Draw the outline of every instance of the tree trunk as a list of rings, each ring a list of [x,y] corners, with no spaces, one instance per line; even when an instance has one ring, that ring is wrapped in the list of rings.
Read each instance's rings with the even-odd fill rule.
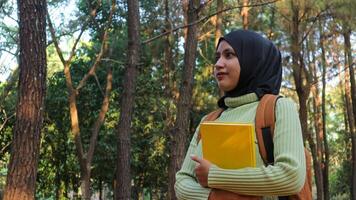
[[[352,78],[351,76],[350,78],[351,73],[353,73],[352,64],[351,49],[350,38],[350,31],[346,31],[342,34],[344,34],[345,46],[345,68],[348,66],[349,70],[345,70],[345,91],[346,107],[350,131],[351,143],[352,144],[351,149],[352,160],[351,161],[352,165],[351,190],[351,198],[352,200],[356,200],[356,125],[354,111],[353,105],[354,103],[352,97],[356,94],[352,94],[352,87],[350,87],[350,85],[352,86],[352,82],[356,82],[354,80],[354,73]]]
[[[346,100],[345,89],[343,71],[344,65],[343,67],[340,61],[339,56],[339,55],[333,51],[332,52],[333,58],[333,62],[335,63],[339,63],[338,66],[339,85],[338,85],[342,98],[342,107],[343,119],[345,126],[345,130],[346,136],[344,136],[344,144],[348,145],[347,146],[346,153],[346,159],[350,159],[351,162],[351,149],[347,148],[349,147],[348,143],[350,142],[349,138],[350,136],[346,134],[348,134],[350,130],[348,120],[348,116]],[[338,41],[337,43],[336,38],[333,38],[333,44],[336,48]],[[352,195],[352,184],[350,187],[350,195]],[[348,180],[348,182],[351,182],[351,180]]]
[[[90,190],[90,175],[91,173],[90,166],[88,166],[87,165],[86,170],[81,170],[81,185],[82,199],[86,200],[90,200],[91,195]]]
[[[188,27],[186,40],[185,45],[184,62],[183,66],[181,82],[178,102],[177,109],[177,117],[174,126],[173,130],[171,132],[170,155],[169,172],[169,194],[168,198],[172,200],[176,199],[174,191],[175,175],[181,166],[183,160],[185,155],[186,149],[186,141],[187,135],[189,128],[189,123],[192,98],[193,79],[195,64],[197,45],[197,25],[195,24]],[[198,20],[198,15],[199,11],[197,9],[199,6],[200,1],[196,0],[190,0],[188,4],[187,15],[187,20],[188,24]]]
[[[316,82],[316,84],[314,84],[312,89],[313,97],[313,103],[314,111],[313,116],[314,114],[314,120],[316,136],[316,144],[317,142],[316,149],[316,155],[315,162],[317,162],[316,170],[319,170],[318,176],[319,180],[321,183],[325,183],[325,181],[323,178],[324,173],[324,169],[322,165],[321,164],[323,160],[324,154],[323,144],[324,138],[321,109],[321,100],[319,94],[319,89]],[[322,188],[320,189],[325,189],[323,188]]]
[[[276,22],[275,24],[276,18],[275,14],[276,12],[276,8],[275,4],[271,4],[273,5],[270,5],[270,11],[271,13],[269,27],[268,34],[268,38],[273,41],[274,39],[275,34],[274,33],[275,26]]]
[[[243,23],[243,28],[244,30],[248,30],[248,12],[249,8],[247,7],[249,2],[249,0],[243,0],[243,6],[245,7],[242,7],[241,14],[242,19]]]
[[[70,114],[71,124],[71,129],[73,136],[74,134],[74,139],[76,154],[80,167],[81,178],[79,179],[81,180],[80,185],[83,197],[84,200],[89,200],[90,198],[90,190],[86,187],[90,187],[89,183],[84,180],[86,180],[85,176],[91,173],[87,171],[91,169],[87,167],[87,160],[85,156],[84,158],[84,153],[82,144],[81,140],[79,123],[78,112],[76,104],[76,98],[77,92],[73,87],[72,80],[70,72],[69,64],[67,63],[64,68],[64,72],[66,80],[66,85],[68,90],[69,96],[68,98]]]
[[[317,154],[317,148],[313,138],[308,128],[308,119],[307,100],[308,98],[304,95],[299,95],[298,93],[299,98],[299,102],[300,108],[299,112],[300,116],[301,125],[303,134],[307,136],[306,140],[308,141],[312,155],[313,161],[314,174],[315,178],[315,183],[317,187],[317,198],[318,200],[322,200],[322,194],[323,190],[322,183],[322,172],[320,162],[318,159]]]
[[[172,91],[174,91],[172,82],[171,73],[171,69],[174,68],[172,50],[173,35],[172,34],[167,35],[164,49],[164,73],[163,80],[164,88],[164,92],[167,103],[166,107],[165,120],[165,134],[168,138],[169,136],[170,130],[172,129],[174,118],[173,120],[172,106],[171,106],[173,103],[172,99],[174,99],[173,94],[172,96]],[[170,22],[170,16],[169,1],[165,0],[165,16],[166,30],[171,30],[172,26]],[[175,182],[171,181],[168,185],[168,198],[170,199],[175,199],[174,183]],[[168,176],[168,180],[176,180],[175,179],[175,174],[173,173],[169,173]]]
[[[217,45],[219,40],[222,35],[222,13],[220,13],[216,15],[215,33],[215,48]],[[217,0],[217,12],[221,11],[223,8],[223,0]]]
[[[173,57],[172,46],[174,42],[173,33],[171,33],[165,38],[164,55],[164,61],[163,69],[164,73],[163,78],[164,92],[167,103],[167,105],[165,105],[166,109],[165,118],[165,124],[166,126],[165,135],[169,135],[168,133],[169,131],[172,127],[173,122],[172,107],[172,101],[173,97],[172,92],[174,90],[172,82],[172,71],[175,67],[173,61]],[[171,30],[172,26],[170,16],[169,1],[165,0],[165,16],[166,30]]]
[[[326,102],[325,97],[326,99],[326,67],[327,65],[325,51],[325,37],[323,33],[323,29],[322,24],[319,24],[320,38],[320,46],[322,53],[321,57],[322,77],[322,98],[321,102],[322,112],[322,130],[324,135],[323,139],[324,145],[324,154],[323,165],[324,167],[323,172],[323,176],[324,196],[325,200],[329,200],[330,198],[329,185],[329,149],[327,133],[326,126],[326,108],[325,106]]]
[[[102,182],[101,178],[99,178],[99,200],[103,200],[103,180]]]
[[[342,34],[344,35],[345,49],[347,56],[347,66],[349,70],[350,78],[351,92],[351,96],[353,111],[353,115],[356,116],[356,90],[355,75],[355,71],[354,73],[356,63],[353,63],[352,53],[351,46],[351,42],[350,40],[351,30],[349,29]],[[356,117],[355,119],[355,125],[356,123]]]
[[[309,62],[311,67],[313,71],[313,81],[314,83],[311,88],[313,99],[313,112],[315,128],[315,132],[316,136],[315,135],[316,143],[316,157],[315,159],[317,163],[318,163],[316,167],[320,169],[318,175],[322,184],[322,186],[325,181],[323,178],[324,174],[324,169],[322,165],[322,163],[324,159],[324,150],[323,146],[324,136],[322,120],[321,105],[322,104],[320,96],[319,87],[319,83],[317,75],[317,68],[315,65],[315,55],[313,50],[312,54],[313,60],[312,62]],[[320,189],[324,190],[324,187]],[[310,42],[314,43],[313,41]],[[309,55],[308,58],[310,57]]]
[[[10,162],[8,167],[7,182],[5,188],[4,200],[27,200],[34,199],[35,195],[35,187],[39,154],[40,142],[40,135],[43,122],[44,100],[46,88],[46,8],[46,1],[42,0],[18,0],[17,3],[19,14],[19,23],[20,55],[19,64],[20,72],[18,86],[18,100],[16,114],[16,120],[14,128]]]
[[[139,19],[139,4],[138,0],[127,0],[128,10],[128,18],[127,22],[128,28],[128,65],[125,72],[124,79],[124,87],[120,106],[121,110],[117,133],[117,160],[116,181],[115,196],[117,200],[129,200],[131,196],[131,176],[130,169],[131,131],[131,124],[133,113],[134,99],[134,95],[136,84],[137,69],[139,64],[140,56],[139,52],[140,48]]]
[[[215,47],[217,47],[218,42],[220,38],[221,36],[222,38],[222,13],[218,13],[216,17],[215,32]],[[221,11],[223,8],[223,0],[217,0],[217,12]],[[224,95],[224,90],[223,92],[220,88],[219,91],[219,95],[222,96]]]
[[[300,35],[299,30],[299,26],[300,22],[299,15],[300,10],[299,5],[294,3],[294,1],[290,1],[291,3],[292,14],[291,33],[291,47],[293,67],[293,75],[295,82],[297,93],[299,98],[300,112],[300,118],[303,135],[303,139],[308,141],[311,151],[313,159],[313,163],[315,176],[315,180],[317,188],[317,200],[323,200],[323,195],[322,176],[320,163],[317,157],[317,149],[314,141],[308,128],[308,118],[307,101],[310,93],[311,79],[310,74],[306,68],[304,62],[303,58],[301,54],[301,48],[299,42]]]

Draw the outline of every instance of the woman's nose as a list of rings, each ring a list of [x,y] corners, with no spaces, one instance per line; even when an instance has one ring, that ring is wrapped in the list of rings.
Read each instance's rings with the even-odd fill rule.
[[[222,58],[220,56],[219,60],[218,58],[214,66],[217,70],[218,69],[224,67],[224,63]]]

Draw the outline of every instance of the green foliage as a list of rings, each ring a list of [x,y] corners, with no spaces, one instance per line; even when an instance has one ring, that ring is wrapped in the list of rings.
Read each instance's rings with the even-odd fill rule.
[[[10,157],[10,153],[12,136],[12,132],[15,121],[15,108],[17,97],[17,91],[15,90],[10,91],[5,97],[4,92],[4,88],[8,86],[8,83],[0,83],[0,103],[1,101],[0,108],[0,195],[2,189],[5,185],[6,178],[7,172],[7,165],[9,161]]]
[[[332,185],[330,192],[331,196],[335,199],[350,199],[350,190],[351,182],[349,178],[350,177],[351,177],[350,171],[351,173],[351,162],[349,161],[344,161],[340,167],[335,173],[331,173],[330,179],[331,187]]]
[[[120,99],[122,95],[124,69],[127,62],[127,6],[125,1],[119,0],[111,24],[107,24],[111,1],[101,1],[102,5],[98,7],[96,15],[90,22],[86,36],[91,40],[80,43],[70,69],[74,86],[76,86],[93,64],[100,49],[105,27],[109,27],[109,48],[96,72],[99,84],[91,76],[84,87],[80,89],[77,98],[78,113],[82,140],[85,151],[87,151],[92,128],[101,107],[103,97],[101,89],[105,89],[107,69],[113,68],[113,89],[110,99],[110,106],[103,126],[100,131],[92,165],[91,188],[93,194],[103,190],[108,200],[113,196],[116,162],[116,130],[120,115]],[[141,60],[137,82],[131,138],[131,175],[133,182],[133,200],[143,195],[147,199],[166,199],[168,176],[169,148],[168,131],[171,126],[167,121],[168,111],[172,114],[172,122],[176,113],[175,96],[166,96],[165,87],[163,83],[166,41],[163,37],[141,46]],[[47,92],[45,106],[45,115],[41,141],[40,161],[38,167],[36,199],[69,199],[72,192],[76,198],[80,198],[79,186],[80,174],[71,130],[67,88],[62,64],[53,45],[47,47],[48,69]],[[328,81],[327,100],[327,131],[330,149],[330,189],[333,199],[348,199],[350,195],[350,184],[351,168],[349,135],[346,130],[344,105],[341,90],[334,81]],[[210,20],[199,24],[200,35],[207,33],[205,38],[199,41],[194,78],[194,83],[190,130],[187,137],[191,137],[202,117],[209,112],[217,108],[216,103],[219,97],[219,92],[212,74],[215,50],[214,41],[214,25]],[[290,37],[289,33],[291,16],[290,2],[280,2],[274,5],[250,8],[249,13],[249,27],[271,38],[281,50],[283,58],[283,84],[282,93],[298,102],[295,89],[291,67]],[[165,10],[164,1],[140,1],[141,42],[166,31]],[[77,11],[67,23],[64,19],[70,18],[63,13],[58,19],[51,19],[58,23],[56,34],[65,35],[69,45],[74,42],[75,35],[88,17],[88,13],[95,7],[99,1],[86,1],[78,0]],[[354,7],[350,0],[333,0],[330,5],[336,16],[323,18],[324,30],[329,37],[339,39],[335,31],[340,31],[342,26],[354,28],[352,24],[345,23],[355,21],[349,10]],[[178,91],[180,86],[184,49],[183,43],[184,32],[182,29],[173,33],[170,38],[173,63],[170,67],[171,93]],[[300,1],[301,7],[310,9],[301,20],[301,36],[311,27],[312,31],[307,39],[314,38],[309,47],[311,52],[319,63],[320,51],[317,44],[318,28],[313,25],[312,18],[317,12],[326,8],[328,2],[320,1]],[[17,26],[0,21],[0,48],[15,51],[17,46]],[[14,86],[0,106],[0,125],[9,116],[15,112],[16,98],[16,90]],[[223,33],[241,27],[240,9],[236,9],[223,13]],[[183,24],[182,5],[169,1],[170,27],[177,27]],[[14,116],[0,132],[0,149],[11,142]],[[6,168],[9,157],[9,150],[0,157],[0,193],[5,184]],[[53,0],[48,2],[50,10],[68,5],[68,0]],[[0,8],[0,18],[14,11],[14,7],[7,2]],[[213,0],[202,12],[200,18],[216,12],[216,5]],[[334,46],[327,40],[328,63],[330,63]],[[224,7],[237,6],[237,1],[224,1]],[[338,73],[334,67],[338,64],[333,62],[327,74]],[[0,83],[0,97],[3,93],[4,89],[10,82]],[[343,62],[343,54],[336,52],[336,56]],[[306,61],[309,55],[305,53],[303,57]],[[69,46],[64,53],[68,57]],[[339,45],[336,51],[342,52]],[[335,80],[335,77],[329,77],[330,80]],[[308,67],[312,63],[306,62]]]
[[[40,160],[38,170],[38,176],[37,181],[38,187],[38,192],[36,192],[36,196],[41,199],[46,198],[55,197],[57,191],[64,190],[68,190],[71,188],[62,188],[62,182],[66,182],[63,184],[69,184],[69,180],[79,176],[79,168],[78,164],[75,160],[74,153],[74,147],[73,140],[69,140],[70,128],[70,122],[66,88],[64,75],[63,72],[56,72],[53,76],[48,78],[47,94],[45,104],[46,107],[45,120],[41,144]],[[78,187],[78,183],[72,187]]]
[[[145,188],[147,192],[151,192],[155,191],[162,194],[166,189],[166,182],[168,173],[166,167],[168,164],[168,159],[167,150],[165,146],[166,139],[164,121],[165,106],[161,106],[164,100],[163,98],[156,98],[164,96],[163,95],[160,82],[151,78],[156,76],[156,71],[149,68],[143,68],[137,81],[137,87],[134,111],[132,140],[132,172],[135,185],[134,188]]]
[[[329,173],[330,173],[329,179],[330,183],[330,194],[333,199],[350,199],[351,171],[351,148],[350,137],[349,133],[345,129],[345,127],[343,123],[345,115],[344,106],[344,101],[341,92],[339,88],[331,88],[326,97],[327,105],[326,103],[326,108],[329,114],[327,116],[327,132],[329,141],[330,157],[330,169]],[[339,98],[335,98],[336,95]]]

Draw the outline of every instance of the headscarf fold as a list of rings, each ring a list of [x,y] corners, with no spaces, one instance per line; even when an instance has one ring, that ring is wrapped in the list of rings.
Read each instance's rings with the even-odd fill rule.
[[[246,30],[237,30],[229,33],[223,37],[220,38],[217,47],[222,40],[224,40],[232,46],[238,58],[240,64],[241,70],[238,85],[233,89],[225,93],[225,94],[218,102],[219,107],[226,108],[224,101],[225,97],[236,97],[255,92],[259,99],[265,94],[278,94],[281,86],[282,75],[281,58],[280,52],[272,42],[255,32]]]

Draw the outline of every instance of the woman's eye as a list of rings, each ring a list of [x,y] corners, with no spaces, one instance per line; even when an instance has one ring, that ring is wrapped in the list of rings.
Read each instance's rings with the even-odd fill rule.
[[[227,52],[226,54],[226,58],[231,58],[235,55],[231,52]]]
[[[215,62],[217,62],[220,58],[220,56],[216,56],[215,58]]]

